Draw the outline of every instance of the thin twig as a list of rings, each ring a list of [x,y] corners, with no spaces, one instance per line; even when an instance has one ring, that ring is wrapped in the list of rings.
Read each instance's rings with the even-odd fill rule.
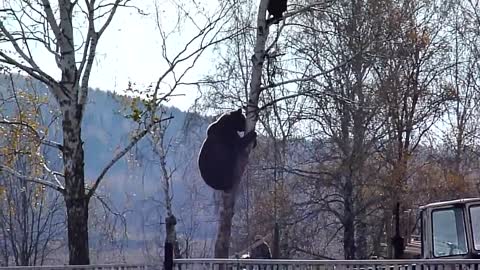
[[[123,150],[116,154],[113,158],[102,171],[95,181],[94,185],[92,187],[89,191],[87,195],[88,198],[92,197],[99,185],[101,181],[112,166],[128,152],[131,148],[135,146],[137,142],[141,139],[150,131],[153,126],[167,120],[173,119],[173,115],[169,117],[165,118],[158,121],[151,122],[143,131],[134,136],[130,142]]]

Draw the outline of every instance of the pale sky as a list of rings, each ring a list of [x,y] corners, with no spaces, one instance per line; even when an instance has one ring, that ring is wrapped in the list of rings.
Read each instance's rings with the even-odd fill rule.
[[[161,56],[161,39],[156,24],[154,15],[155,11],[154,0],[135,0],[130,2],[150,15],[140,15],[134,8],[119,8],[113,20],[101,38],[97,49],[96,60],[91,73],[90,87],[122,93],[127,87],[129,81],[135,82],[138,86],[146,86],[157,81],[158,77],[165,71],[167,67]],[[32,45],[34,58],[39,66],[53,77],[58,79],[60,74],[52,55],[45,50],[40,44]],[[195,87],[183,87],[176,90],[175,94],[185,94],[182,96],[173,98],[169,105],[173,105],[183,110],[187,110],[198,94]],[[189,76],[186,81],[191,82],[200,79],[214,68],[212,64],[212,54],[208,53],[203,55],[195,67],[189,72]],[[191,38],[193,33],[184,28],[181,33],[168,40],[169,51],[173,53],[183,47],[186,41]],[[159,0],[164,10],[161,14],[163,26],[167,29],[176,22],[175,12],[169,4],[169,0]],[[203,0],[206,7],[215,5],[216,0]],[[77,38],[77,47],[81,41]],[[19,29],[13,26],[9,29]],[[85,33],[85,27],[81,30]],[[6,48],[4,43],[2,48]],[[5,22],[8,26],[9,21]]]
[[[135,0],[134,3],[143,10],[152,15],[144,16],[140,15],[133,9],[119,9],[116,16],[100,41],[96,57],[96,61],[90,82],[91,87],[97,87],[103,90],[109,90],[119,92],[126,88],[129,80],[135,82],[139,85],[147,85],[153,82],[165,71],[166,66],[161,57],[161,40],[155,21],[153,0]],[[184,94],[185,96],[172,98],[171,104],[183,110],[187,110],[197,95],[196,88],[192,87],[184,87],[177,90],[176,94]],[[208,65],[211,54],[205,54],[195,68],[188,73],[193,77],[187,81],[193,81],[200,78],[211,70],[211,65]],[[181,37],[170,40],[169,45],[172,51],[183,45],[181,38],[188,38],[188,32],[184,30]],[[165,25],[176,21],[171,11],[165,10],[162,19]]]

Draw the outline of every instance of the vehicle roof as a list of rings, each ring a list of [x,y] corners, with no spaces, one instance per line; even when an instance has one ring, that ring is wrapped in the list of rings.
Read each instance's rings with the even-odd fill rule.
[[[428,204],[420,207],[421,210],[428,208],[431,208],[445,206],[456,204],[464,204],[474,202],[480,202],[480,198],[464,198],[462,199],[458,199],[454,200],[437,202]]]

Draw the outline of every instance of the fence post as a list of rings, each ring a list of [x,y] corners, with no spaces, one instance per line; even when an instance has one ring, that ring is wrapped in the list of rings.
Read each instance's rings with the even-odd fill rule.
[[[167,270],[173,270],[173,259],[174,255],[173,248],[173,243],[169,243],[168,241],[165,241],[164,254],[164,269]]]
[[[166,233],[165,241],[164,254],[164,269],[167,270],[173,270],[174,258],[175,251],[174,251],[176,240],[175,226],[177,222],[175,217],[174,215],[170,213],[165,219]]]

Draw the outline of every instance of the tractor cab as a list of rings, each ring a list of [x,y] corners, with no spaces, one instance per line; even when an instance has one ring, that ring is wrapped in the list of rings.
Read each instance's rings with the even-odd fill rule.
[[[480,258],[480,198],[471,198],[443,202],[433,203],[420,207],[420,219],[421,233],[420,258],[428,259],[441,258]],[[405,250],[409,250],[408,243]]]

